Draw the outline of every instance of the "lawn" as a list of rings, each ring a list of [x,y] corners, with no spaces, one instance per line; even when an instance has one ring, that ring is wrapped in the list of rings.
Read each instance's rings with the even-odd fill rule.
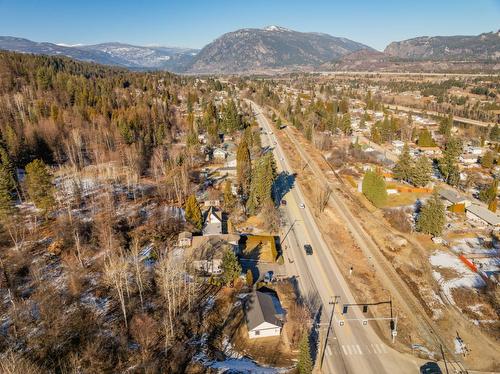
[[[416,192],[402,192],[404,193],[393,194],[389,194],[386,202],[383,206],[388,208],[413,205],[417,199],[421,199],[430,196],[428,193]]]

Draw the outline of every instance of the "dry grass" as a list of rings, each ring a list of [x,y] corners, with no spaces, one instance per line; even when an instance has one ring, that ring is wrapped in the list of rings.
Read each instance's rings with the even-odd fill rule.
[[[404,193],[392,194],[388,195],[387,201],[384,206],[387,207],[397,207],[413,205],[417,199],[427,198],[430,195],[426,193],[413,192],[409,193]]]
[[[263,262],[274,262],[276,259],[276,247],[275,242],[273,236],[253,235],[247,237],[247,241],[243,250],[243,256],[254,258],[257,251],[258,253],[258,259]]]

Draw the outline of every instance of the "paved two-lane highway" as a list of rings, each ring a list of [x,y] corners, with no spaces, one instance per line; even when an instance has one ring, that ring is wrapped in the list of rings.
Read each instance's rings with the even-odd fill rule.
[[[349,288],[320,233],[308,206],[300,209],[300,204],[305,204],[305,200],[298,183],[284,196],[288,204],[282,208],[289,226],[294,224],[285,240],[286,249],[285,261],[289,274],[298,274],[299,288],[304,298],[317,298],[318,306],[322,310],[321,323],[326,325],[331,312],[333,296],[340,296],[339,303],[336,307],[333,328],[330,334],[329,344],[325,351],[325,361],[322,372],[331,373],[417,373],[421,361],[409,355],[401,354],[385,344],[376,334],[370,324],[365,325],[357,321],[347,321],[341,327],[339,321],[343,319],[362,318],[362,312],[352,307],[346,315],[342,315],[342,304],[356,302]],[[279,172],[283,171],[293,174],[293,170],[288,163],[285,155],[274,135],[270,134],[273,130],[257,105],[252,103],[257,122],[267,135],[262,138],[263,145],[274,146],[273,151]],[[304,244],[310,244],[313,249],[313,255],[305,255]]]

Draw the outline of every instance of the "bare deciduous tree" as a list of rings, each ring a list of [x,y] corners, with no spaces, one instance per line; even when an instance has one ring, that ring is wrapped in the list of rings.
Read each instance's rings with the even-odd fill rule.
[[[105,266],[104,279],[106,283],[114,289],[118,297],[122,311],[124,319],[125,327],[128,327],[127,318],[126,301],[125,299],[128,286],[128,264],[125,258],[121,255],[114,255],[108,254],[106,259]]]

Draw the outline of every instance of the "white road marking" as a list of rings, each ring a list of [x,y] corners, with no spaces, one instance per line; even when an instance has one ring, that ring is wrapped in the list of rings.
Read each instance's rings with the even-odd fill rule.
[[[357,351],[358,351],[359,354],[363,354],[363,353],[359,345],[357,345],[355,346]]]
[[[371,344],[373,350],[375,354],[380,354],[381,352],[380,353],[379,348],[377,344]]]
[[[327,355],[330,356],[332,355],[332,353],[331,349],[329,345],[327,345],[326,350]]]
[[[344,355],[348,355],[346,348],[343,344],[342,347],[342,349],[344,353]]]

